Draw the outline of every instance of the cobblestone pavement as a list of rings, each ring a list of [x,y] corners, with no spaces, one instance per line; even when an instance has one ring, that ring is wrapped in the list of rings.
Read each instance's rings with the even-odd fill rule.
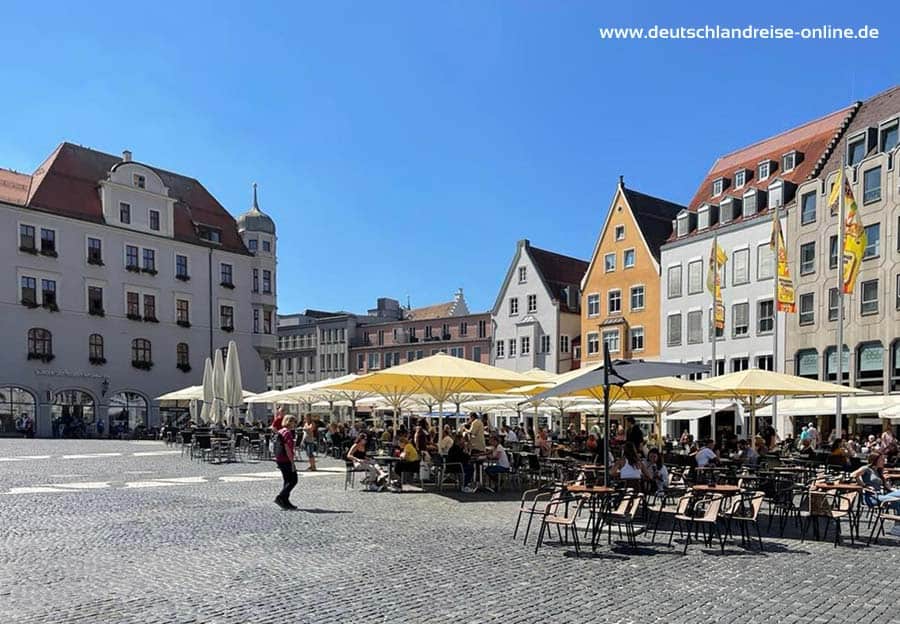
[[[575,558],[570,548],[552,544],[538,552],[510,539],[517,503],[480,496],[344,491],[342,463],[321,460],[322,471],[303,476],[293,498],[301,512],[283,512],[271,502],[280,484],[270,463],[200,464],[156,442],[0,440],[0,623],[127,623],[405,622],[642,622],[900,622],[896,593],[900,540],[889,537],[873,548],[767,537],[765,555],[729,544],[725,554],[693,546],[687,555],[643,537],[638,551],[604,545],[596,555]]]

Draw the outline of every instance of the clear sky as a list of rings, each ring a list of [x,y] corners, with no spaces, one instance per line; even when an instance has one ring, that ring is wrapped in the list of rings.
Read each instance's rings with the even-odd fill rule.
[[[365,311],[382,295],[422,305],[448,300],[462,286],[473,311],[491,308],[518,239],[529,238],[534,245],[588,260],[620,174],[633,189],[686,203],[717,156],[879,92],[900,80],[900,6],[895,2],[659,3],[565,2],[328,2],[91,2],[4,2],[0,154],[1,167],[30,171],[63,139],[113,153],[130,148],[136,160],[196,177],[236,216],[249,207],[251,182],[259,182],[261,208],[276,219],[279,238],[279,309],[285,313],[311,308]],[[600,26],[654,26],[872,26],[882,29],[878,41],[608,41],[598,36]]]

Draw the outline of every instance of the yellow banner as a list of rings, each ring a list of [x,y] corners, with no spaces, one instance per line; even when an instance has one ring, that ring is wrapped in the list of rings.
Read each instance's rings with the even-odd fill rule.
[[[842,278],[843,292],[849,294],[853,292],[867,244],[867,237],[849,181],[844,174],[843,170],[839,170],[828,199],[829,206],[833,208],[837,206],[841,189],[843,190],[845,215],[844,214],[843,233],[844,239],[842,253]]]
[[[725,308],[722,301],[720,268],[724,266],[727,261],[727,255],[723,248],[717,244],[717,240],[714,237],[710,254],[707,278],[707,289],[714,294],[714,318],[715,328],[720,330],[724,329],[725,321]]]
[[[776,291],[776,310],[793,314],[796,310],[795,292],[789,269],[787,253],[777,209],[773,209],[773,222],[770,247],[776,255],[775,259],[777,268],[776,277],[777,282]]]

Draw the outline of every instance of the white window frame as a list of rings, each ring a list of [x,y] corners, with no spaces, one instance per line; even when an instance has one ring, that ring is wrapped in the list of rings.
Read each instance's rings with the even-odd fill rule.
[[[767,297],[756,300],[756,336],[765,336],[772,335],[774,331],[774,325],[776,316],[775,311],[775,301],[771,297]],[[765,303],[769,303],[772,307],[772,315],[768,317],[762,317],[762,305]],[[761,323],[764,318],[768,318],[771,319],[772,329],[766,330],[762,330]]]
[[[746,185],[746,170],[742,169],[735,172],[735,189],[739,189]]]
[[[569,353],[571,341],[570,336],[566,334],[562,334],[560,337],[560,353]]]
[[[517,356],[517,338],[512,338],[508,340],[508,357],[512,358]]]
[[[616,252],[612,252],[604,254],[604,270],[606,273],[615,272],[616,268]],[[609,263],[611,259],[611,264]]]
[[[527,314],[533,314],[537,312],[537,294],[529,294],[526,296],[527,308]]]
[[[498,359],[505,358],[505,341],[502,339],[498,339],[495,344],[495,358]]]
[[[766,160],[758,163],[757,167],[758,181],[762,181],[768,179],[771,174],[771,160]]]
[[[771,249],[768,242],[757,244],[757,281],[769,280],[774,278],[776,264],[773,251]],[[764,275],[760,268],[762,268],[761,259],[766,258],[767,257],[771,259],[769,275]]]
[[[599,332],[589,332],[586,334],[587,352],[588,355],[597,355],[600,351],[600,336]],[[592,349],[592,343],[596,345],[596,347]]]
[[[731,308],[731,316],[732,338],[739,339],[750,337],[750,315],[749,300],[740,300],[732,303]],[[737,312],[739,306],[746,306],[746,322],[743,333],[738,333]]]
[[[645,350],[645,331],[643,326],[634,326],[629,329],[629,334],[628,338],[629,342],[629,347],[632,352],[639,352]],[[640,335],[641,343],[640,347],[634,347],[634,338]]]
[[[521,336],[520,341],[519,356],[526,356],[531,354],[531,349],[530,336]]]
[[[798,323],[801,326],[809,326],[815,324],[815,294],[812,292],[806,292],[804,293],[799,293],[797,297]],[[803,309],[803,301],[809,299],[812,303],[809,312],[805,313]],[[808,315],[808,321],[804,321],[804,314]]]
[[[619,329],[612,329],[608,330],[603,330],[601,338],[601,344],[609,344],[609,353],[619,353],[621,350],[621,333]],[[615,336],[614,342],[612,344],[606,339],[609,337]]]
[[[508,304],[509,316],[517,316],[519,313],[518,297],[510,297]]]
[[[588,293],[586,300],[586,307],[588,318],[592,318],[600,316],[600,292],[595,293]],[[592,298],[596,298],[594,302],[592,302],[596,304],[596,312],[591,313]]]
[[[623,313],[622,296],[621,289],[616,288],[610,289],[607,293],[607,315],[619,315]],[[612,308],[612,298],[614,294],[618,294],[618,310],[613,312]]]
[[[518,269],[518,283],[522,284],[527,282],[527,266],[519,266]]]
[[[682,297],[684,292],[683,281],[683,268],[681,263],[668,266],[666,272],[666,291],[668,300]],[[678,283],[679,287],[677,293],[673,294],[672,285],[672,270],[677,269],[679,278]]]
[[[693,258],[688,261],[687,266],[688,279],[687,292],[688,296],[692,295],[701,294],[704,288],[703,279],[703,262],[702,258]],[[696,289],[692,289],[691,284],[692,267],[699,267],[699,278]]]
[[[713,181],[712,194],[714,197],[720,195],[724,190],[724,178],[719,177]]]
[[[788,173],[792,171],[796,168],[797,164],[797,150],[792,150],[781,156],[783,157],[781,159],[782,173]],[[787,166],[787,160],[790,156],[790,166]]]
[[[552,347],[552,337],[548,334],[544,334],[540,336],[540,353],[545,354],[550,354]]]
[[[731,264],[732,262],[732,286],[738,286],[747,284],[751,281],[750,258],[750,251],[749,247],[746,246],[734,249],[732,253]],[[738,254],[745,254],[746,259],[745,264],[745,268],[746,278],[739,281],[737,273],[738,269],[738,264],[737,262]]]
[[[680,346],[684,343],[682,314],[678,312],[667,315],[666,320],[666,339],[668,347],[676,347]],[[678,340],[674,342],[672,335],[672,318],[678,318]]]
[[[697,230],[700,231],[708,229],[710,225],[710,208],[707,204],[699,208],[697,212]]]
[[[636,252],[635,248],[628,248],[623,251],[623,266],[625,269],[634,268],[636,261]],[[628,260],[627,261],[629,252],[631,253],[631,262],[629,265]]]
[[[614,233],[614,237],[615,241],[621,241],[625,239],[625,224],[620,224],[615,226]]]
[[[699,308],[693,308],[687,311],[686,318],[687,339],[686,344],[690,345],[703,344],[703,311]],[[696,318],[699,314],[699,327],[697,327],[696,339],[692,339],[692,334],[691,319]]]
[[[632,311],[637,311],[644,310],[646,306],[646,288],[644,284],[635,284],[630,287],[629,292],[629,309]],[[641,289],[642,293],[641,292],[642,303],[640,307],[634,307],[633,305],[634,301],[633,297],[637,289]]]

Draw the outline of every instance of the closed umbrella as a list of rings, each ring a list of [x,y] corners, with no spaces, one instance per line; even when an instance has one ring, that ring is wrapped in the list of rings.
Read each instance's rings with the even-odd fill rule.
[[[210,358],[205,359],[202,387],[202,399],[203,403],[201,411],[200,420],[205,424],[211,422],[214,398],[213,371],[213,367]]]
[[[223,413],[225,395],[225,385],[224,381],[225,373],[223,356],[221,350],[217,349],[214,358],[212,379],[213,387],[213,420],[214,424],[224,424]]]
[[[233,341],[230,341],[228,347],[228,354],[225,366],[224,387],[224,398],[226,409],[226,415],[225,420],[226,424],[235,427],[239,425],[239,418],[240,408],[243,403],[242,383],[237,344]]]

